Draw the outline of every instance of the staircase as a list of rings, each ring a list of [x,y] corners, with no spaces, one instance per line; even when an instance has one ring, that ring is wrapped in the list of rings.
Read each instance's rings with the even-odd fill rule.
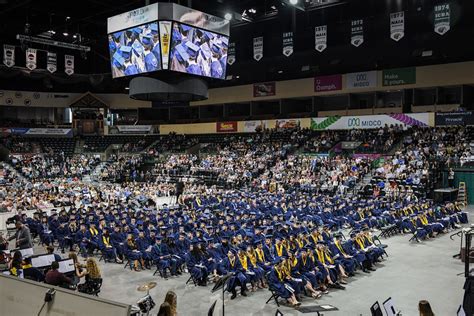
[[[84,145],[85,141],[81,139],[77,139],[75,144],[74,153],[75,154],[82,154],[83,152]]]
[[[464,204],[464,206],[467,206],[467,198],[466,183],[464,182],[460,182],[459,184],[459,188],[458,193],[457,202],[460,202]]]
[[[9,164],[4,162],[0,162],[0,164],[2,167],[2,168],[7,170],[19,180],[23,182],[28,182],[28,180],[21,174]]]

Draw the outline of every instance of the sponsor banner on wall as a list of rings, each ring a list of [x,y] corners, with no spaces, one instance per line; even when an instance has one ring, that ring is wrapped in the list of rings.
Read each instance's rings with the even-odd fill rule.
[[[72,55],[65,55],[65,73],[68,75],[72,75],[74,72],[74,56]]]
[[[244,124],[244,132],[248,132],[248,133],[261,131],[267,128],[268,126],[267,121],[263,120],[255,120],[253,121],[245,121]]]
[[[152,125],[118,125],[116,126],[120,134],[121,133],[150,133],[150,132],[152,129]]]
[[[11,67],[15,65],[15,46],[11,45],[4,45],[3,63],[8,67]]]
[[[356,47],[359,47],[362,43],[363,45],[364,39],[363,20],[361,19],[357,19],[359,20],[352,20],[351,23],[351,44]]]
[[[283,119],[279,120],[276,120],[275,123],[275,128],[296,128],[301,126],[301,120],[299,119]]]
[[[386,125],[401,125],[405,127],[416,126],[432,126],[433,124],[432,113],[418,113],[414,114],[398,114],[378,115],[356,116],[337,116],[314,118],[311,119],[311,129],[316,130],[336,130],[359,129],[377,129],[385,126]]]
[[[352,73],[346,74],[346,88],[350,89],[369,88],[375,88],[377,85],[377,72],[375,71],[369,71],[367,72],[362,72]]]
[[[416,84],[416,67],[406,67],[408,68],[403,68],[391,69],[383,70],[382,74],[383,82],[383,86],[391,86],[411,84]]]
[[[450,16],[450,4],[448,3],[442,3],[444,4],[436,5],[434,8],[434,30],[437,34],[442,35],[446,34],[450,29],[450,23],[451,25]]]
[[[57,57],[56,53],[48,52],[47,55],[47,70],[51,73],[52,73],[56,72],[57,68]]]
[[[32,135],[48,135],[67,136],[72,136],[72,129],[62,128],[30,128],[23,134]]]
[[[320,52],[324,51],[327,47],[327,25],[322,25],[324,26],[319,26],[315,27],[315,49],[319,52]]]
[[[435,125],[438,126],[456,125],[461,126],[470,125],[474,125],[474,117],[473,112],[468,111],[470,112],[456,112],[436,113],[435,116]]]
[[[233,65],[235,63],[236,59],[236,46],[235,42],[231,42],[233,43],[229,43],[228,54],[227,62],[229,65]]]
[[[400,12],[391,13],[390,16],[390,36],[394,41],[398,41],[404,37],[404,30],[405,26],[404,11],[400,11]]]
[[[159,24],[160,36],[161,44],[162,64],[162,68],[166,70],[168,67],[169,57],[171,34],[171,21],[160,21]]]
[[[282,38],[283,55],[287,57],[291,56],[293,53],[293,32],[284,32]]]
[[[220,133],[225,132],[237,132],[238,130],[238,123],[235,121],[231,121],[233,122],[217,122],[216,125],[216,132]]]
[[[256,97],[260,97],[275,96],[276,92],[276,83],[274,82],[268,82],[264,83],[257,83],[253,85],[253,96]]]
[[[315,77],[314,84],[314,91],[317,92],[321,92],[332,91],[341,90],[342,88],[342,75],[339,74],[337,75],[321,76]]]
[[[28,48],[26,51],[26,67],[30,70],[32,70],[36,69],[37,65],[37,51],[36,49]]]
[[[256,37],[258,38],[253,38],[253,56],[256,61],[260,61],[263,57],[263,37]]]

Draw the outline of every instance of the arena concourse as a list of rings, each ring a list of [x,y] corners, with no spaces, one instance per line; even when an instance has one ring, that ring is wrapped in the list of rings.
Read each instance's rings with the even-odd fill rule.
[[[0,80],[0,315],[295,315],[474,315],[474,225],[474,45],[465,40],[474,36],[474,4],[458,1],[269,0],[265,1],[86,1],[68,3],[0,1],[1,35],[4,50]]]

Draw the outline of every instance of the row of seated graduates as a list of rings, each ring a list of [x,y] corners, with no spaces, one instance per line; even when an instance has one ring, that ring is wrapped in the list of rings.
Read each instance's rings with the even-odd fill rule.
[[[347,224],[356,229],[379,227],[387,222],[409,228],[411,216],[407,221],[403,213],[397,213],[397,208],[407,211],[410,207],[412,213],[428,210],[432,202],[427,202],[418,207],[413,203],[402,206],[388,203],[386,210],[376,209],[374,205],[357,208],[358,212],[349,212],[349,217],[336,214],[346,214],[343,203],[334,213],[325,214],[326,218],[323,222],[320,216],[308,216],[292,222],[286,217],[289,213],[278,212],[277,216],[270,216],[255,212],[244,213],[234,208],[235,214],[230,216],[233,201],[226,206],[212,198],[195,198],[193,203],[197,207],[188,210],[193,217],[188,217],[188,221],[178,218],[183,215],[182,205],[176,209],[165,209],[154,219],[152,213],[144,207],[121,212],[119,207],[89,209],[62,211],[45,218],[46,228],[34,219],[27,219],[30,228],[41,226],[38,234],[43,242],[52,244],[56,239],[61,248],[78,246],[84,256],[90,255],[98,249],[106,260],[119,262],[124,259],[130,267],[138,270],[140,265],[145,268],[155,264],[159,273],[166,277],[166,271],[178,275],[183,271],[185,263],[196,284],[206,284],[209,273],[216,277],[228,270],[212,265],[215,259],[200,262],[192,252],[195,248],[203,251],[216,246],[228,257],[232,255],[222,247],[226,236],[228,245],[240,249],[251,244],[256,247],[270,236],[269,243],[273,247],[278,237],[267,224],[280,228],[284,231],[303,232],[307,237],[310,231],[314,231],[313,226],[326,224],[328,229],[336,230]],[[449,218],[446,225],[454,225],[467,220],[467,216],[458,209],[449,207],[436,208],[435,219]],[[209,208],[214,209],[220,217],[219,222],[211,221]],[[227,217],[219,208],[226,207]],[[296,238],[293,234],[288,234],[288,240]],[[224,219],[229,223],[230,230],[226,227]],[[424,220],[420,219],[421,225],[425,226]],[[264,237],[255,239],[255,234]],[[302,210],[296,217],[306,212]],[[266,216],[265,223],[261,221]],[[174,223],[171,218],[177,219]],[[233,292],[232,286],[228,289]]]

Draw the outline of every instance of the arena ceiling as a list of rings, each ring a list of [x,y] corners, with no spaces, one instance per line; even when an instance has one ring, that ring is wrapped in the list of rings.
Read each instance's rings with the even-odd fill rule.
[[[451,30],[442,37],[433,31],[433,7],[449,0],[300,0],[296,8],[286,0],[184,0],[175,2],[221,17],[231,11],[235,17],[231,25],[231,42],[236,42],[236,63],[229,67],[227,72],[232,79],[224,81],[211,81],[213,87],[245,84],[257,82],[309,77],[319,74],[326,74],[462,61],[474,59],[474,19],[474,1],[451,0]],[[80,43],[91,47],[91,52],[84,56],[76,52],[76,75],[69,77],[62,72],[61,66],[56,74],[51,75],[44,71],[0,68],[0,84],[3,89],[18,89],[44,91],[70,91],[123,92],[128,83],[127,79],[111,80],[106,30],[106,18],[145,5],[144,0],[94,0],[72,1],[24,0],[0,0],[0,44],[12,44],[20,46],[15,34],[45,35],[50,29],[56,33],[51,38],[62,41]],[[405,10],[405,36],[399,43],[389,39],[389,13]],[[361,18],[365,21],[365,43],[357,48],[350,45],[350,20]],[[314,48],[314,26],[328,24],[328,48],[319,54]],[[282,32],[294,31],[295,52],[290,58],[282,55]],[[264,57],[259,63],[252,59],[252,39],[257,36],[264,36]],[[17,51],[16,64],[24,68],[25,57]],[[71,51],[54,49],[60,55]],[[45,68],[39,59],[38,68]],[[31,45],[35,48],[45,49],[49,48]],[[430,52],[425,58],[421,52]]]

